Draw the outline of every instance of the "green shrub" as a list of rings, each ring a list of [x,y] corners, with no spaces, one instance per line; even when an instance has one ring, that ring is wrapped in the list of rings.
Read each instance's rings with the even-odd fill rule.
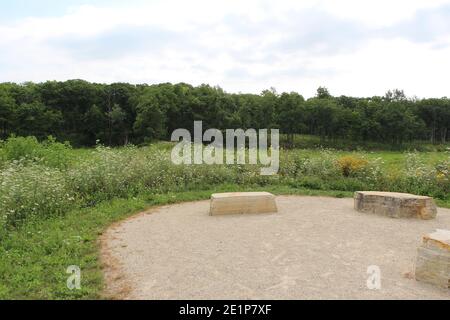
[[[47,140],[40,144],[35,137],[16,137],[12,136],[2,143],[2,155],[3,161],[26,160],[41,162],[50,167],[59,168],[67,168],[71,161],[71,146],[67,142],[63,144],[58,142],[50,135]]]
[[[68,142],[62,143],[57,142],[52,136],[49,136],[47,140],[43,142],[43,148],[41,155],[42,160],[47,166],[57,168],[64,169],[68,168],[71,164],[73,160],[72,153],[72,148]]]
[[[343,175],[343,176],[347,177],[356,175],[357,173],[361,171],[367,166],[368,162],[368,161],[362,158],[355,156],[345,156],[338,159],[337,160],[337,164]]]
[[[318,157],[311,158],[305,157],[299,158],[296,162],[297,167],[298,165],[297,176],[315,176],[325,178],[331,178],[340,176],[339,168],[335,165],[336,161],[336,157],[331,150],[322,150]]]
[[[171,160],[171,149],[169,144],[158,144],[140,148],[132,146],[113,149],[101,146],[91,150],[72,150],[68,144],[57,143],[52,137],[42,143],[33,138],[20,138],[12,137],[3,143],[1,151],[5,159],[0,170],[0,225],[18,225],[21,221],[30,217],[45,217],[50,215],[61,214],[78,206],[92,206],[102,201],[118,197],[127,198],[144,193],[151,194],[204,189],[210,189],[215,185],[262,186],[280,184],[303,189],[343,191],[372,190],[406,192],[433,196],[440,199],[447,199],[450,193],[449,158],[432,165],[424,163],[418,153],[408,153],[405,167],[388,173],[381,159],[366,160],[368,156],[362,153],[339,158],[337,152],[330,150],[322,150],[318,153],[301,150],[281,150],[280,161],[280,171],[278,176],[261,176],[259,165],[174,165]]]
[[[12,136],[5,141],[2,146],[3,154],[6,161],[11,161],[15,160],[40,158],[42,156],[44,147],[38,141],[35,137],[18,137]]]
[[[371,189],[365,182],[359,179],[355,178],[339,178],[341,179],[336,179],[329,181],[328,181],[326,185],[328,190],[349,191],[355,192],[353,191],[367,190]]]
[[[23,220],[33,217],[41,218],[57,214],[62,214],[75,205],[75,196],[68,186],[63,173],[56,169],[24,160],[19,161],[15,160],[7,165],[0,173],[0,227],[7,225],[15,226]]]
[[[101,146],[98,146],[90,157],[72,166],[67,172],[67,180],[70,187],[87,205],[93,205],[98,202],[110,199],[114,197],[126,197],[137,193],[140,186],[141,173],[135,165],[136,162],[134,158],[136,148],[132,147],[115,150]]]
[[[300,178],[291,182],[290,184],[292,187],[299,188],[304,188],[316,190],[320,190],[324,189],[324,181],[318,177],[310,177],[306,176],[301,178]]]

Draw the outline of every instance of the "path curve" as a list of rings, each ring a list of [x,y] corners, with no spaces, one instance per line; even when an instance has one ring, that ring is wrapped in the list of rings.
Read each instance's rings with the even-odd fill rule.
[[[416,281],[412,279],[416,251],[421,242],[421,236],[438,228],[450,230],[450,210],[439,208],[436,220],[395,219],[356,212],[353,208],[353,200],[323,197],[281,196],[277,199],[279,214],[220,216],[208,216],[209,200],[159,207],[137,215],[113,226],[101,238],[101,249],[106,283],[105,296],[118,299],[450,299],[450,291],[433,287]],[[379,266],[381,271],[381,290],[368,290],[366,283],[368,277],[367,268],[372,265]]]

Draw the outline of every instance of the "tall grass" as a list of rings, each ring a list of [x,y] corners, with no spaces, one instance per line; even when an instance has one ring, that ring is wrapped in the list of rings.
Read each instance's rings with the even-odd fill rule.
[[[41,218],[63,214],[72,209],[93,206],[100,202],[118,197],[128,198],[143,194],[152,194],[190,190],[211,189],[217,185],[228,184],[247,186],[281,185],[318,190],[352,191],[361,190],[377,190],[407,192],[432,196],[442,199],[449,199],[450,189],[450,158],[448,154],[444,160],[432,165],[424,163],[418,153],[407,154],[404,168],[391,172],[385,169],[382,159],[370,157],[363,153],[354,153],[344,156],[332,150],[323,149],[317,155],[313,156],[300,150],[281,150],[279,176],[268,177],[259,175],[258,165],[173,165],[170,159],[170,146],[165,143],[139,148],[132,146],[114,149],[98,146],[92,150],[72,150],[68,144],[61,144],[51,138],[43,143],[39,143],[33,138],[20,138],[14,137],[2,143],[0,151],[0,228],[5,230],[19,225],[25,219]]]
[[[359,151],[363,150],[368,151],[406,151],[417,150],[423,152],[441,152],[450,150],[450,143],[434,144],[430,143],[430,141],[417,141],[406,142],[399,144],[395,144],[371,141],[353,140],[340,138],[330,139],[322,138],[318,136],[295,134],[292,142],[288,142],[287,135],[281,135],[280,140],[280,144],[292,148],[314,149],[319,148],[330,148],[351,151]]]

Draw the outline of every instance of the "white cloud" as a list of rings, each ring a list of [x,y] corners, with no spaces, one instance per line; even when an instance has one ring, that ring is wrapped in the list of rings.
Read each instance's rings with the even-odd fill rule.
[[[406,19],[412,18],[417,11],[425,9],[435,8],[441,5],[448,3],[448,0],[382,0],[372,1],[346,0],[333,1],[325,0],[320,2],[322,7],[330,13],[340,18],[356,20],[367,25],[377,27],[383,27],[390,26]]]
[[[371,41],[365,46],[352,54],[333,56],[325,61],[321,61],[324,65],[338,67],[337,76],[331,77],[324,83],[333,89],[334,93],[339,94],[351,95],[357,92],[363,96],[369,96],[377,92],[381,94],[388,88],[404,88],[409,95],[416,95],[420,97],[429,96],[439,97],[445,95],[447,91],[446,78],[450,71],[450,65],[447,60],[450,55],[450,47],[438,50],[431,50],[428,44],[415,43],[398,38],[396,39],[379,39]]]
[[[56,79],[82,78],[90,81],[105,82],[123,81],[132,82],[187,82],[195,85],[205,83],[223,86],[227,91],[259,92],[272,86],[281,91],[295,90],[310,97],[318,86],[325,85],[335,94],[360,95],[383,94],[388,88],[397,87],[405,89],[407,93],[422,96],[438,96],[446,94],[444,75],[450,71],[449,51],[450,37],[450,7],[443,13],[438,8],[445,3],[439,0],[360,1],[352,0],[329,1],[315,0],[300,1],[288,0],[275,2],[263,1],[159,1],[118,7],[80,6],[59,17],[49,18],[32,17],[0,26],[0,81],[42,81]],[[420,41],[415,42],[411,34],[403,35],[404,29],[395,27],[407,22],[414,24],[415,15],[430,9],[439,18],[424,20],[432,31],[439,28],[439,33],[432,37],[422,33]]]

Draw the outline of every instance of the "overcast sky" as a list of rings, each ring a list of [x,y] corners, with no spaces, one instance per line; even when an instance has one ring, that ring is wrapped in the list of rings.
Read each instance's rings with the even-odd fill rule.
[[[450,1],[432,0],[375,0],[350,0],[258,1],[246,0],[208,1],[76,0],[0,0],[0,82],[11,81],[17,82],[73,79],[77,78],[98,82],[158,83],[163,82],[218,85],[230,92],[258,92],[274,86],[278,92],[297,91],[307,97],[313,96],[318,86],[327,86],[333,95],[371,96],[384,94],[387,89],[402,88],[408,96],[429,97],[450,96]]]

